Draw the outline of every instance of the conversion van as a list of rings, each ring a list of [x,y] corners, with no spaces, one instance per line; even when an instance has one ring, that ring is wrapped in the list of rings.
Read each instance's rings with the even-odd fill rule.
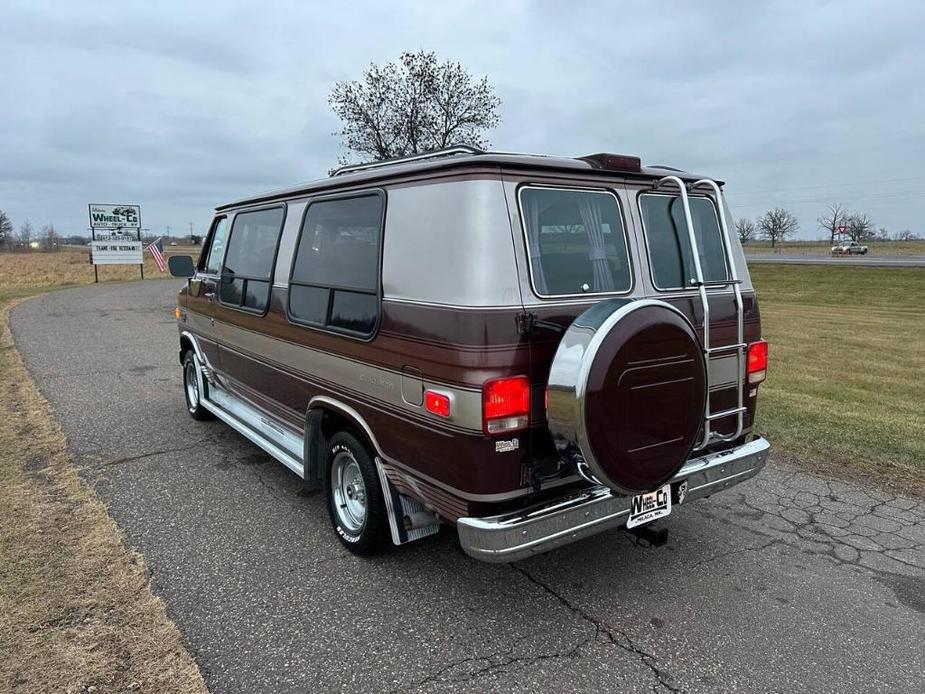
[[[643,167],[637,157],[609,153],[573,158],[487,152],[461,146],[417,156],[343,168],[322,180],[218,206],[199,259],[170,258],[172,273],[189,278],[178,299],[179,351],[187,410],[194,419],[219,418],[293,471],[307,487],[323,489],[334,530],[342,543],[357,555],[431,536],[443,524],[455,526],[463,550],[476,559],[509,563],[618,526],[647,531],[678,506],[734,486],[758,473],[768,459],[769,443],[753,432],[757,393],[768,368],[756,297],[724,200],[722,182],[661,166]]]

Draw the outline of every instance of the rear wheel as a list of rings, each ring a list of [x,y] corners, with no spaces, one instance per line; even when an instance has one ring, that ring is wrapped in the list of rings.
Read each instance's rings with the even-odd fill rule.
[[[325,470],[325,485],[330,518],[341,542],[354,554],[363,555],[372,554],[384,547],[388,525],[382,490],[371,454],[365,445],[351,433],[342,431],[333,435],[328,442]]]
[[[193,350],[185,352],[183,364],[183,378],[184,392],[188,414],[194,419],[200,421],[212,419],[213,415],[201,405],[204,394],[200,388],[199,366]]]

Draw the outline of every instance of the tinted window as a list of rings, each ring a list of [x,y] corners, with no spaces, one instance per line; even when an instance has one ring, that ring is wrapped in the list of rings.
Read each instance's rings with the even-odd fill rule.
[[[299,321],[365,335],[373,333],[378,316],[379,265],[383,200],[378,194],[318,202],[310,204],[303,223],[290,281],[289,308],[291,317]]]
[[[642,195],[640,204],[654,281],[657,288],[666,289],[690,287],[695,274],[682,202],[678,196],[652,195]],[[698,241],[699,258],[705,281],[721,281],[728,278],[723,242],[714,205],[710,200],[703,198],[689,198],[694,233]]]
[[[223,302],[262,312],[268,305],[274,259],[284,216],[284,208],[274,208],[242,213],[235,216],[228,240],[228,247],[222,272],[220,297]]]
[[[213,231],[209,245],[207,261],[204,270],[210,274],[218,274],[221,268],[221,264],[224,251],[227,232],[227,218],[222,217],[216,221],[214,226]]]
[[[540,295],[565,295],[587,293],[622,292],[630,289],[632,282],[624,230],[616,198],[611,193],[571,190],[524,188],[520,197],[528,244],[533,284]]]

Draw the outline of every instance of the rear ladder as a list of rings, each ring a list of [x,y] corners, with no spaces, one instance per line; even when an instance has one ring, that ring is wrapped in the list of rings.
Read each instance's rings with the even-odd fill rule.
[[[747,351],[744,335],[744,306],[741,293],[741,283],[732,253],[731,239],[722,206],[721,191],[716,182],[709,179],[702,179],[687,185],[678,176],[670,175],[662,178],[653,185],[654,190],[665,184],[675,184],[680,192],[693,262],[695,277],[690,278],[690,285],[698,287],[703,315],[703,335],[702,348],[707,368],[707,401],[703,427],[703,437],[698,448],[702,448],[712,443],[737,439],[742,433],[744,426],[744,414],[746,410],[744,403],[745,366]],[[729,275],[726,280],[705,282],[700,259],[700,249],[693,226],[688,193],[700,187],[710,188],[716,197],[721,233]],[[711,411],[709,394],[710,390],[709,368],[711,356],[726,352],[734,352],[736,357],[737,389],[737,403],[735,408],[715,412]],[[736,310],[737,340],[734,344],[712,347],[710,335],[710,313],[708,288],[723,288],[732,285]],[[731,416],[736,416],[736,429],[732,435],[724,435],[712,431],[711,422]]]

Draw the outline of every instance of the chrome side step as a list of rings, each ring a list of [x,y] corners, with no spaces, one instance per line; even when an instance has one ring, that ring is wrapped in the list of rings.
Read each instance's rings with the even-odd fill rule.
[[[258,427],[266,426],[266,418],[256,410],[214,385],[209,386],[209,397],[201,400],[201,405],[226,424],[265,451],[300,477],[304,477],[304,466],[301,456],[297,456],[263,434]],[[298,439],[301,446],[301,439],[277,427],[272,427],[274,433],[288,439]],[[286,448],[292,445],[288,440]]]
[[[295,455],[294,450],[302,450],[303,439],[275,423],[271,422],[258,410],[242,401],[212,382],[208,389],[209,397],[201,400],[201,405],[226,424],[265,451],[300,477],[304,478],[304,463],[301,455]],[[396,492],[386,476],[381,463],[377,456],[376,465],[384,495],[393,543],[397,545],[413,541],[436,533],[439,529],[439,520],[418,502]],[[267,428],[274,438],[270,438],[270,433],[263,433]]]

